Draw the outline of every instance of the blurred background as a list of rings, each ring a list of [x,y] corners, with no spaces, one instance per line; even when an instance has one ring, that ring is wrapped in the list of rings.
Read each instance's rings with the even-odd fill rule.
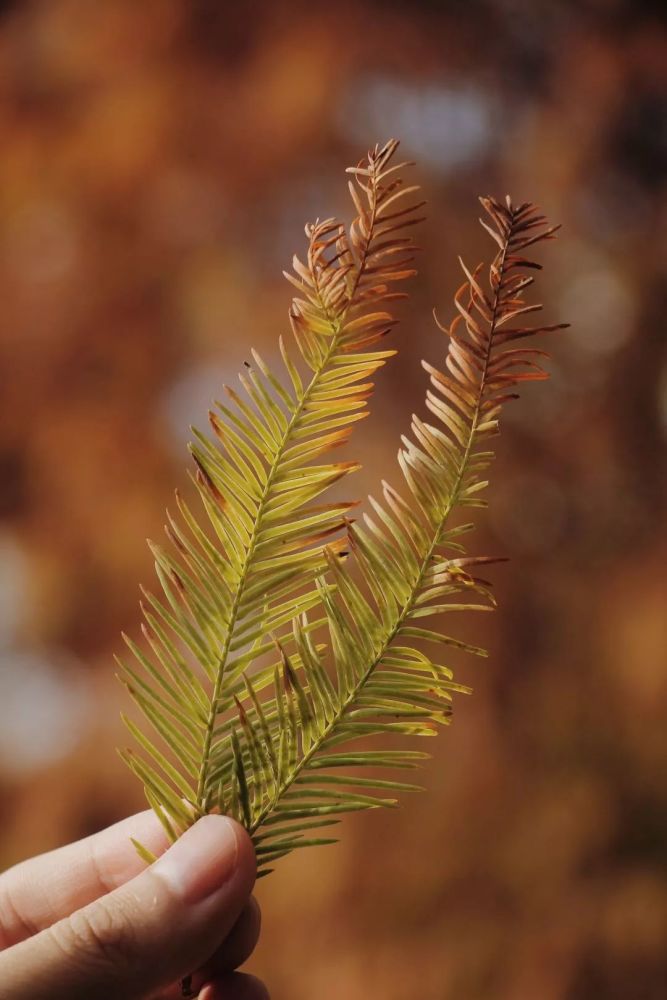
[[[459,279],[457,253],[473,264],[492,249],[476,221],[478,193],[535,201],[563,228],[562,238],[539,254],[547,266],[538,283],[550,322],[570,320],[573,328],[552,341],[551,382],[528,389],[506,418],[491,497],[473,549],[512,557],[493,571],[501,612],[459,624],[460,635],[489,646],[489,661],[459,662],[459,678],[473,685],[422,777],[429,790],[396,812],[346,819],[340,845],[287,858],[259,889],[265,933],[250,968],[265,978],[276,1000],[656,1000],[667,996],[667,613],[664,450],[667,431],[667,22],[662,4],[632,0],[500,0],[226,4],[219,0],[29,0],[0,3],[0,812],[0,866],[86,834],[142,806],[140,791],[113,751],[124,739],[117,713],[127,705],[111,663],[120,628],[137,629],[138,582],[154,580],[145,536],[158,537],[174,486],[185,483],[187,432],[255,345],[271,360],[286,329],[290,290],[280,271],[303,246],[303,223],[318,216],[350,215],[343,170],[375,142],[398,136],[430,203],[418,238],[426,253],[393,343],[406,348],[381,376],[371,416],[351,447],[366,465],[354,484],[362,497],[394,466],[398,438],[426,389],[418,359],[441,362],[445,346],[429,315],[434,305],[446,320]]]

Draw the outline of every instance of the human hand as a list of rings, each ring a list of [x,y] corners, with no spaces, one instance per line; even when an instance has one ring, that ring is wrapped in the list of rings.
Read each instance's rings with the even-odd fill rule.
[[[259,908],[251,895],[256,871],[254,851],[247,833],[234,821],[215,815],[203,817],[171,847],[154,813],[144,811],[93,836],[22,863],[0,876],[0,999],[23,1000],[174,1000],[181,997],[180,981],[194,971],[191,987],[200,1000],[267,1000],[268,994],[259,980],[233,971],[248,958],[256,943],[260,924]],[[146,868],[129,840],[132,835],[160,858]]]

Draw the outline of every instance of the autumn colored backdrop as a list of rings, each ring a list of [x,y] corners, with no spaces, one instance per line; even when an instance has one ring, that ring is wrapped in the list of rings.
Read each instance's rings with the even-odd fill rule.
[[[137,583],[154,573],[144,538],[158,536],[174,486],[184,483],[188,432],[254,345],[271,360],[292,294],[280,271],[302,247],[304,221],[348,211],[342,171],[373,143],[397,134],[429,201],[418,239],[427,252],[392,340],[402,353],[379,378],[370,418],[349,450],[365,462],[355,484],[361,498],[392,468],[399,437],[426,390],[420,357],[441,364],[445,344],[429,313],[450,319],[459,253],[471,263],[489,251],[477,222],[479,193],[533,200],[565,228],[559,243],[541,254],[548,264],[539,290],[552,318],[573,323],[552,341],[551,383],[527,390],[504,424],[491,500],[474,548],[513,558],[492,570],[501,611],[460,624],[461,633],[490,649],[489,661],[460,662],[459,677],[474,686],[421,778],[429,789],[396,812],[348,819],[340,845],[287,859],[261,889],[265,933],[253,965],[279,999],[438,1000],[659,1000],[667,974],[667,849],[664,468],[667,398],[664,316],[667,215],[667,33],[660,5],[617,0],[534,4],[517,0],[422,3],[250,3],[236,9],[215,1],[2,3],[0,23],[0,770],[3,815],[0,861],[3,865],[94,830],[142,805],[136,787],[115,754],[126,697],[112,675],[119,630],[137,622]]]

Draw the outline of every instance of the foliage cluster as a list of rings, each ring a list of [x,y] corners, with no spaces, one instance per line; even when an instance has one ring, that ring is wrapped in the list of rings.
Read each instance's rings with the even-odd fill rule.
[[[321,501],[324,494],[359,466],[324,458],[348,439],[355,423],[366,416],[373,376],[396,352],[383,346],[401,284],[415,274],[412,229],[422,218],[417,185],[404,183],[405,163],[394,163],[398,142],[390,141],[347,172],[356,217],[348,228],[334,218],[308,225],[305,261],[295,257],[288,278],[297,290],[290,311],[293,347],[280,340],[283,371],[275,373],[254,350],[240,377],[243,394],[230,387],[209,414],[212,437],[195,430],[192,450],[198,512],[177,493],[177,515],[167,517],[168,548],[152,545],[162,597],[145,592],[142,646],[125,636],[131,656],[120,661],[122,679],[149,727],[125,720],[139,748],[122,751],[172,841],[199,816],[216,810],[235,816],[253,835],[261,876],[293,849],[333,842],[321,834],[346,812],[396,805],[395,794],[419,788],[394,776],[394,770],[413,769],[427,756],[403,738],[431,736],[450,720],[452,696],[467,689],[456,682],[445,658],[448,646],[485,656],[484,651],[439,630],[440,617],[452,611],[488,611],[495,605],[487,582],[476,574],[491,558],[466,554],[462,540],[473,524],[451,524],[454,512],[486,505],[482,498],[501,411],[522,382],[547,378],[540,362],[545,353],[523,342],[532,335],[555,331],[564,324],[526,325],[526,316],[542,308],[524,299],[538,265],[525,252],[556,233],[534,206],[481,198],[486,218],[480,221],[496,245],[490,266],[462,267],[465,279],[455,296],[456,318],[443,330],[449,341],[442,371],[426,361],[428,421],[413,414],[410,436],[403,436],[398,460],[403,480],[401,492],[383,480],[381,493],[355,521],[352,500]]]

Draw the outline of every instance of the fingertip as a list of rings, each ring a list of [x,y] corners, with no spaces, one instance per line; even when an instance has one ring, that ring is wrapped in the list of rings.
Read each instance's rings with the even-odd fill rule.
[[[252,935],[256,944],[261,932],[262,920],[262,916],[261,909],[257,900],[254,896],[251,896],[248,902],[247,908],[249,912],[249,916],[248,918]]]
[[[256,946],[260,936],[261,928],[261,909],[255,897],[251,895],[245,905],[235,925],[223,945],[222,949],[225,953],[227,964],[226,968],[220,966],[220,971],[232,971],[247,961]]]
[[[241,966],[249,959],[255,948],[259,939],[261,924],[261,911],[255,898],[251,896],[245,905],[234,926],[215,952],[204,964],[197,974],[196,980],[200,985],[225,974],[232,972]]]
[[[199,994],[198,1000],[270,1000],[270,995],[265,985],[256,977],[244,974],[234,973],[207,984]]]
[[[169,884],[172,891],[186,903],[194,904],[219,892],[226,888],[239,902],[249,895],[254,883],[254,864],[247,843],[247,836],[235,822],[222,815],[205,815],[189,828],[152,866],[151,873]]]
[[[222,892],[219,902],[233,903],[237,916],[252,891],[256,878],[256,860],[253,844],[246,830],[231,818],[217,814],[208,814],[198,820],[152,865],[151,874],[168,883],[172,891],[186,903],[194,904]]]

